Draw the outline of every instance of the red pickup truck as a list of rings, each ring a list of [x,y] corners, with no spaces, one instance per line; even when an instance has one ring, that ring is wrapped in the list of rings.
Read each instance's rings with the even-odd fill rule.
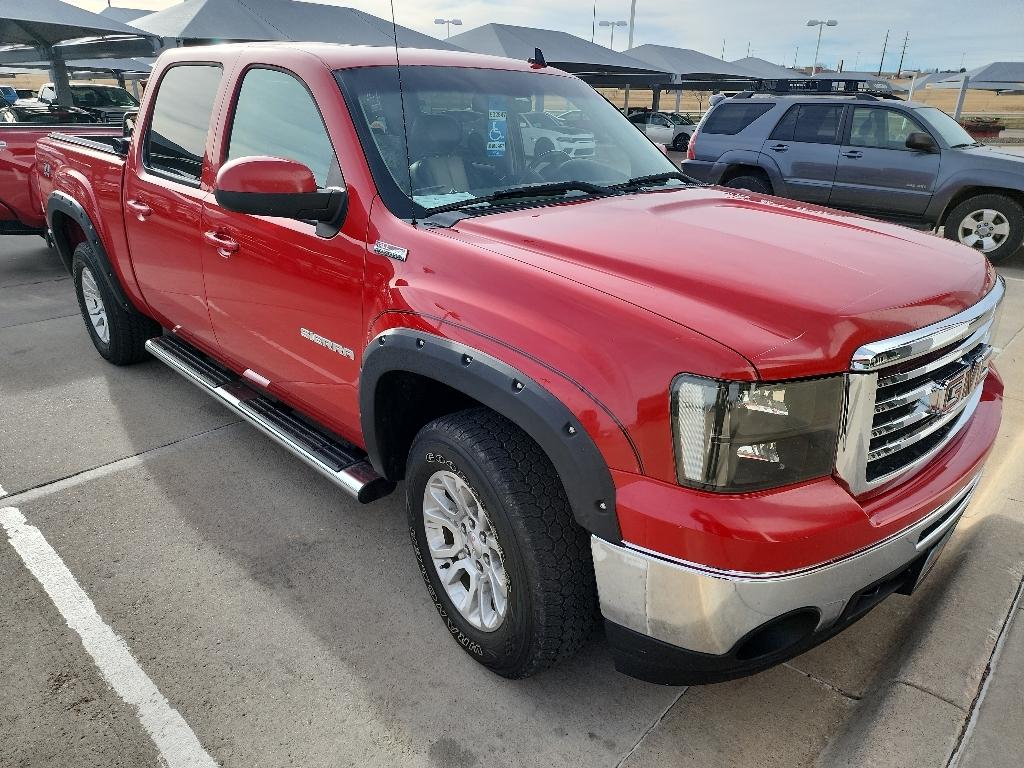
[[[769,667],[844,629],[893,592],[910,593],[926,574],[967,507],[1000,422],[1002,383],[990,363],[990,338],[1004,286],[983,256],[966,247],[904,228],[767,196],[695,185],[604,99],[579,80],[544,65],[460,53],[297,44],[251,44],[179,49],[159,57],[130,139],[52,135],[37,142],[31,192],[73,280],[87,328],[100,355],[118,365],[158,357],[364,503],[405,484],[411,540],[431,599],[452,637],[479,662],[507,678],[530,675],[574,653],[601,615],[618,670],[644,679],[675,684],[724,680]],[[521,115],[546,110],[582,112],[595,150],[583,158],[563,148],[580,130],[528,153]]]

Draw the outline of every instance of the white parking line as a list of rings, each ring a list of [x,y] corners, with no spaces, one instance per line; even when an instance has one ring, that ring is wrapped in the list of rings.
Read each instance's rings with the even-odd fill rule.
[[[71,629],[77,633],[105,679],[124,701],[134,707],[142,726],[150,736],[167,768],[214,768],[218,765],[200,744],[196,736],[182,717],[169,703],[141,668],[124,641],[99,616],[92,601],[83,590],[55,550],[50,546],[37,528],[27,524],[25,517],[16,507],[0,508],[0,524],[6,530],[9,542],[44,589]]]

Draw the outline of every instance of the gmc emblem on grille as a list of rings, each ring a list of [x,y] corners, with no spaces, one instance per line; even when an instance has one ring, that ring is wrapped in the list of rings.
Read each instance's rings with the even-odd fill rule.
[[[926,397],[927,409],[929,413],[940,415],[951,412],[975,391],[976,387],[980,385],[988,371],[988,363],[992,353],[992,348],[986,345],[969,359],[964,359],[962,367],[941,380],[934,382],[930,391]]]

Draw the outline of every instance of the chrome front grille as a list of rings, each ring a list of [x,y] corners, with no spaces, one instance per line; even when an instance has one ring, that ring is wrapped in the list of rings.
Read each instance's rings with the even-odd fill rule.
[[[948,319],[911,333],[866,345],[855,353],[847,379],[847,402],[836,462],[837,472],[856,494],[880,485],[920,467],[947,444],[967,422],[977,406],[992,352],[989,342],[998,306],[1005,290],[1001,278],[987,296],[976,305]]]

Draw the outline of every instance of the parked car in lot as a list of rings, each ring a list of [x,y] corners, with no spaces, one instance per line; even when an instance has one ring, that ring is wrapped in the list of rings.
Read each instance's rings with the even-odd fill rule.
[[[117,86],[94,83],[82,83],[72,82],[70,86],[73,105],[77,108],[84,110],[95,117],[97,122],[121,124],[125,114],[136,111],[138,107],[138,101],[130,92]],[[56,104],[57,96],[53,83],[46,83],[39,90],[38,99],[45,104]]]
[[[532,157],[539,157],[549,152],[560,151],[573,158],[593,157],[595,149],[594,133],[577,128],[560,121],[548,112],[540,111],[520,113],[519,119],[520,131],[526,154]]]
[[[88,124],[98,122],[97,118],[88,111],[75,107],[63,107],[56,104],[48,104],[33,100],[19,99],[12,104],[4,103],[0,104],[0,123],[26,123],[51,125],[68,124]]]
[[[668,113],[646,111],[640,111],[630,115],[628,119],[653,141],[681,152],[686,150],[693,128],[692,124],[673,119]]]
[[[475,660],[507,678],[531,675],[571,655],[588,636],[598,605],[617,668],[642,679],[677,684],[723,680],[768,668],[841,631],[894,592],[911,593],[927,574],[968,505],[999,427],[1003,384],[990,362],[990,338],[1004,286],[981,253],[917,232],[812,206],[692,184],[610,104],[582,81],[550,67],[466,53],[402,50],[400,78],[394,49],[293,43],[176,48],[159,56],[132,136],[39,132],[22,225],[48,228],[72,281],[91,342],[102,357],[119,366],[155,356],[363,503],[381,497],[403,480],[414,556],[445,631]],[[603,138],[590,158],[538,151],[518,108],[548,102],[584,111]],[[463,127],[470,104],[486,108],[488,137],[483,155]],[[401,596],[378,593],[381,643]],[[0,126],[0,139],[25,144],[26,132]]]
[[[978,144],[952,117],[934,107],[918,103],[876,99],[872,97],[754,95],[747,93],[719,103],[705,117],[693,138],[683,168],[688,175],[703,181],[820,204],[921,227],[945,227],[945,235],[982,252],[995,263],[1018,251],[1024,238],[1024,158]]]

